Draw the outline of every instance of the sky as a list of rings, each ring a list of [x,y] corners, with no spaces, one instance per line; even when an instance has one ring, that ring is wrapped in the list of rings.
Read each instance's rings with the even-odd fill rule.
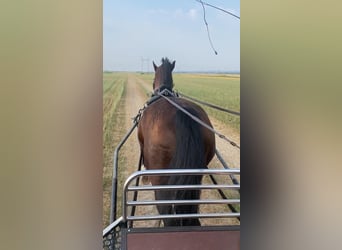
[[[203,9],[201,4],[194,0],[103,0],[103,71],[141,71],[148,72],[153,71],[152,60],[160,66],[162,56],[176,61],[175,72],[200,71],[233,72],[240,72],[240,20],[219,10],[205,6],[206,18],[209,28],[210,36],[214,47],[218,54],[216,55],[211,47],[203,17]],[[240,16],[240,0],[209,0],[204,2],[221,8]]]

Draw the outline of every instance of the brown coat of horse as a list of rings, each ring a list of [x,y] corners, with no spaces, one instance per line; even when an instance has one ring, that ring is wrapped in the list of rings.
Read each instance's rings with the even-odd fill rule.
[[[205,169],[215,154],[215,137],[213,133],[192,119],[187,115],[172,105],[163,98],[159,98],[148,106],[144,111],[138,126],[138,137],[143,158],[143,162],[146,169]],[[173,87],[172,74],[175,65],[175,61],[171,64],[167,58],[162,58],[162,64],[159,68],[153,63],[155,71],[155,77],[153,85],[154,91],[156,93],[165,87],[171,91]],[[185,176],[163,176],[165,177],[154,176],[150,177],[151,185],[163,185],[167,184],[174,185],[195,184],[200,184],[202,177],[197,175],[187,175]],[[161,191],[155,191],[156,200],[177,199],[199,199],[200,195],[200,190]],[[212,127],[209,118],[203,109],[199,106],[187,100],[177,97],[168,97],[173,101],[197,117],[202,121]],[[180,205],[176,206],[164,205],[158,205],[157,207],[160,214],[194,214],[198,212],[198,205]],[[164,226],[177,226],[200,225],[199,219],[185,218],[187,219],[164,219]]]

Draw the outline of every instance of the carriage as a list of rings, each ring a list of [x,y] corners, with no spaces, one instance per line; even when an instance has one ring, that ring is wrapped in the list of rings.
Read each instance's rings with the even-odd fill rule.
[[[172,92],[172,77],[171,73],[174,67],[167,59],[163,59],[160,67],[154,66],[156,73],[153,85],[154,95],[139,112],[134,120],[134,124],[115,149],[114,158],[110,221],[110,225],[103,230],[103,249],[207,249],[240,249],[240,224],[239,199],[240,186],[239,181],[240,169],[230,169],[215,146],[215,140],[214,133],[234,146],[240,148],[235,143],[213,129],[204,111],[190,101],[180,101],[179,94]],[[123,186],[122,201],[117,200],[118,155],[121,148],[137,127],[141,153],[137,171],[128,177]],[[208,169],[207,164],[215,155],[222,167],[217,169]],[[142,214],[136,211],[145,207],[157,207],[156,212]],[[170,109],[163,112],[159,112],[163,102]],[[150,132],[163,130],[168,132],[156,135]],[[121,215],[117,215],[117,206],[120,202],[121,208]],[[238,197],[229,197],[232,192],[238,193]],[[162,118],[156,117],[156,113],[166,115]],[[216,193],[214,200],[211,195],[204,194]],[[158,111],[151,109],[153,105],[159,109]],[[143,164],[147,170],[140,169]],[[150,185],[145,181],[149,179]],[[168,119],[170,124],[165,124]],[[199,207],[205,208],[200,211]],[[182,127],[181,123],[187,126]]]

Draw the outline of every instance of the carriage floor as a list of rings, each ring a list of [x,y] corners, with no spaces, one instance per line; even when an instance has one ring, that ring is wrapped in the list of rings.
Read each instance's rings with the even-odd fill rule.
[[[228,249],[235,250],[240,249],[240,231],[239,227],[229,226],[219,226],[211,227],[180,227],[158,228],[141,228],[123,229],[123,249],[132,250],[152,249],[173,250],[177,249],[190,250],[209,250],[207,249],[216,250]]]

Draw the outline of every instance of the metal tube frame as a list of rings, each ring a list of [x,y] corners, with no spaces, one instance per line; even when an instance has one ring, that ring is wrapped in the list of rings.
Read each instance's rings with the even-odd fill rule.
[[[127,196],[129,191],[135,191],[143,189],[143,187],[138,188],[134,187],[133,188],[129,186],[136,178],[140,178],[142,176],[153,176],[160,175],[158,176],[185,175],[228,175],[232,174],[239,175],[241,170],[237,169],[186,169],[182,170],[176,169],[169,169],[165,170],[145,170],[136,172],[129,176],[124,185],[123,204],[123,222],[135,220],[141,220],[145,219],[148,220],[168,218],[186,218],[186,216],[194,218],[235,217],[240,217],[240,213],[227,213],[205,214],[180,214],[166,215],[144,216],[127,216],[127,206],[146,205],[155,205],[159,204],[164,205],[178,204],[176,205],[189,204],[239,204],[241,199],[230,199],[226,198],[225,200],[181,200],[145,201],[127,201]],[[183,189],[183,185],[165,185],[163,189]],[[219,189],[221,185],[219,187],[215,185],[206,185],[206,189]],[[199,189],[198,185],[184,185],[189,189],[194,186]],[[240,186],[238,185],[231,185],[236,189]],[[148,191],[154,190],[152,188],[148,188]],[[229,185],[225,185],[226,187]]]
[[[110,223],[112,223],[116,218],[116,211],[117,205],[116,207],[117,194],[116,189],[117,191],[117,177],[118,159],[119,151],[123,145],[127,140],[137,126],[138,124],[136,121],[130,130],[129,130],[125,136],[118,145],[115,149],[113,158],[114,158],[113,164],[113,168],[112,187],[111,201],[110,216]]]
[[[216,149],[215,148],[215,153],[218,159],[221,163],[224,168],[227,169],[231,169],[228,165],[224,160],[222,156],[218,150]],[[238,180],[232,175],[230,175],[230,177],[233,183],[238,185],[240,184]]]
[[[185,218],[231,218],[240,217],[240,213],[208,213],[204,214],[169,214],[146,216],[132,216],[134,217],[128,216],[126,219],[126,221],[137,220],[151,220],[170,219],[174,219],[174,218],[178,219]]]
[[[143,156],[141,152],[139,159],[138,167],[138,171],[142,170],[141,169],[143,158]],[[138,193],[137,189],[135,192],[134,190],[133,200],[136,201],[137,199]],[[134,216],[136,207],[134,206],[131,211],[131,216]],[[139,186],[140,177],[136,178],[136,181],[135,186]],[[129,227],[133,227],[133,221],[131,221]]]
[[[214,200],[204,200],[198,199],[196,200],[158,200],[138,201],[126,201],[126,205],[129,206],[139,206],[158,205],[180,205],[207,204],[236,204],[240,203],[240,199]]]
[[[123,222],[123,218],[122,216],[120,217],[114,222],[107,226],[103,231],[103,237],[106,237],[112,230]]]
[[[222,184],[212,185],[208,184],[210,185],[182,185],[182,189],[184,190],[189,189],[193,190],[213,189],[236,189],[236,190],[240,189],[240,185],[226,185]],[[127,190],[130,191],[147,191],[164,190],[168,190],[179,189],[179,186],[175,185],[152,185],[154,186],[148,185],[144,185],[142,186],[129,186]]]

